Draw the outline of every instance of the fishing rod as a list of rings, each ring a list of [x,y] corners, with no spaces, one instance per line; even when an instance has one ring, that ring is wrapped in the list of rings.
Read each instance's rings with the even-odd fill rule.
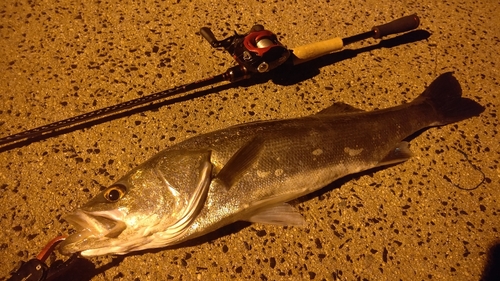
[[[288,49],[278,41],[276,34],[266,29],[261,25],[254,25],[247,34],[235,34],[219,41],[208,27],[201,27],[200,33],[214,48],[227,51],[236,61],[237,65],[228,69],[223,73],[204,79],[113,105],[31,129],[0,138],[0,148],[19,141],[43,136],[61,129],[106,117],[133,108],[162,99],[225,81],[232,83],[246,79],[267,72],[287,63],[293,66],[340,50],[346,45],[370,38],[380,39],[385,36],[409,31],[418,27],[420,22],[419,17],[413,14],[379,26],[374,26],[370,31],[344,38],[337,37],[327,40]]]

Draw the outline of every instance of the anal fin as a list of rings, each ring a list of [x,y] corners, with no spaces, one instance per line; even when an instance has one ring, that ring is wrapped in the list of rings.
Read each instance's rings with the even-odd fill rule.
[[[412,153],[409,148],[409,142],[404,141],[399,143],[398,143],[396,147],[392,150],[391,150],[389,154],[380,161],[377,166],[381,166],[390,165],[402,162],[408,160],[412,155]]]

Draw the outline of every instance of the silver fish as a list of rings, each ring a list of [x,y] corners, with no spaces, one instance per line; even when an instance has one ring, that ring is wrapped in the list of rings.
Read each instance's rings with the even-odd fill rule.
[[[462,91],[458,81],[448,72],[437,78],[420,96],[411,102],[391,108],[367,112],[343,105],[334,105],[314,115],[301,118],[256,122],[238,125],[191,138],[164,150],[131,171],[66,218],[77,230],[59,246],[60,253],[69,254],[80,252],[84,257],[111,254],[124,254],[135,251],[168,246],[200,236],[236,221],[245,221],[285,225],[303,225],[305,221],[298,211],[286,202],[319,189],[341,177],[376,167],[406,161],[411,155],[406,138],[418,131],[431,126],[444,125],[478,115],[485,109],[474,101],[461,97]]]

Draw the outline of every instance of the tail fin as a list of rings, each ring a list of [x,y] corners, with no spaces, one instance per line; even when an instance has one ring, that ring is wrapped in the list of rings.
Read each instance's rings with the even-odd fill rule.
[[[433,81],[430,85],[415,101],[418,102],[425,102],[431,105],[434,109],[438,117],[437,124],[432,125],[442,125],[456,122],[475,116],[477,116],[484,111],[484,107],[478,103],[470,99],[461,97],[462,91],[460,84],[454,76],[452,72],[448,72],[441,75]]]

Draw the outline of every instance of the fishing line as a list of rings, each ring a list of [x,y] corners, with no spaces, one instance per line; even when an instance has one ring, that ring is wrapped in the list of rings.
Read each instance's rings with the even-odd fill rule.
[[[443,176],[443,178],[457,188],[461,190],[470,191],[477,189],[485,182],[486,178],[485,173],[479,168],[474,164],[472,162],[469,158],[467,154],[463,151],[459,149],[455,149],[455,150],[463,155],[465,159],[470,165],[473,169],[481,173],[482,177],[482,179],[480,183],[475,186],[471,188],[466,188],[459,186],[461,185],[456,184],[446,175]]]

